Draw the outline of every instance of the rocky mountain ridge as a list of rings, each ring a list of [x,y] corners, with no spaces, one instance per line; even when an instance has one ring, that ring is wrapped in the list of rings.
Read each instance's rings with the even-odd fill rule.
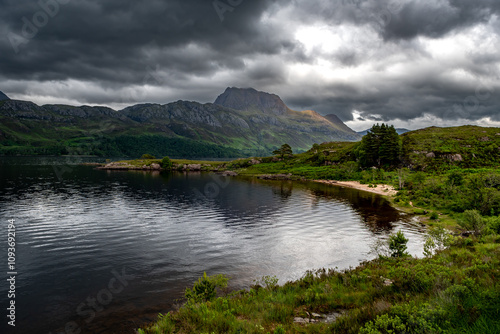
[[[239,150],[245,155],[260,154],[267,154],[284,143],[288,143],[296,150],[306,150],[314,144],[329,141],[356,141],[362,138],[333,115],[328,119],[312,111],[296,111],[289,109],[277,95],[259,92],[254,89],[227,88],[213,103],[202,104],[197,102],[179,101],[166,104],[155,104],[151,103],[134,105],[119,111],[106,107],[55,105],[47,105],[39,106],[32,102],[26,101],[8,100],[0,101],[0,118],[3,124],[0,128],[0,145],[7,146],[17,146],[21,138],[19,131],[31,134],[38,139],[32,144],[36,146],[50,145],[64,145],[68,142],[80,142],[85,138],[96,136],[114,138],[122,136],[156,136],[197,141]]]

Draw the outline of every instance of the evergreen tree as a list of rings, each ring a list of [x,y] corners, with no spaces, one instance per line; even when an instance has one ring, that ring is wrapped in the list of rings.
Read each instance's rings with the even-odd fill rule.
[[[394,167],[399,164],[402,147],[401,140],[393,125],[389,126],[385,124],[380,125],[376,123],[363,138],[358,153],[358,158],[362,166],[367,167]]]
[[[284,156],[289,156],[289,157],[293,155],[293,152],[291,146],[287,144],[283,144],[280,148],[274,151],[273,150],[273,154],[278,155],[282,158],[286,157]]]

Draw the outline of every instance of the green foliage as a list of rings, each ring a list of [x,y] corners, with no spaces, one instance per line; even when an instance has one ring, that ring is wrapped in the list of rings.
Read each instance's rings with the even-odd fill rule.
[[[464,177],[462,173],[457,170],[453,170],[448,176],[447,182],[447,185],[452,186],[462,186],[464,183]]]
[[[410,132],[402,135],[403,145],[403,159],[406,163],[411,164],[413,169],[417,170],[434,171],[439,171],[452,170],[457,167],[462,168],[496,167],[500,158],[500,137],[498,128],[486,128],[475,126],[460,126],[462,127],[441,128],[433,127]]]
[[[172,168],[172,163],[169,157],[167,156],[166,156],[162,159],[161,163],[161,167],[168,170]]]
[[[396,198],[398,202],[404,201],[407,203],[411,201],[415,206],[432,208],[447,213],[461,213],[467,210],[477,210],[481,215],[490,216],[494,216],[500,214],[500,185],[497,179],[500,174],[498,170],[479,169],[455,170],[448,173],[439,174],[437,173],[427,173],[423,179],[422,183],[418,184],[413,181],[415,174],[423,174],[423,172],[411,173],[406,178],[407,181],[403,190],[401,190]]]
[[[497,217],[489,217],[483,218],[488,228],[490,233],[496,234],[500,234],[500,216],[495,216]]]
[[[459,225],[466,229],[470,231],[474,231],[475,234],[480,234],[486,226],[486,222],[485,221],[481,215],[477,210],[466,210],[463,214],[463,218],[458,220]]]
[[[274,290],[279,286],[278,283],[279,279],[275,276],[271,276],[267,275],[265,276],[263,276],[260,280],[256,280],[255,283],[260,285],[264,285],[265,288],[269,290]]]
[[[430,219],[432,220],[436,220],[440,217],[439,216],[437,212],[432,212],[430,216]]]
[[[398,231],[397,233],[390,236],[389,239],[389,249],[391,253],[390,255],[393,257],[405,257],[410,255],[406,252],[407,248],[407,243],[409,240],[407,239],[402,231]]]
[[[290,157],[294,154],[293,153],[291,146],[287,144],[283,144],[280,148],[274,151],[273,152],[274,155],[278,155],[283,159],[286,155],[286,157]]]
[[[195,283],[192,289],[187,288],[185,292],[185,296],[189,301],[194,302],[208,301],[214,299],[217,293],[216,290],[218,288],[227,288],[228,278],[223,275],[209,276],[208,277],[205,271],[203,277],[199,278],[198,282]]]
[[[359,147],[356,153],[361,165],[365,167],[380,167],[392,168],[396,166],[400,163],[400,157],[402,150],[402,142],[394,126],[383,125],[375,124],[363,138]]]
[[[373,321],[368,322],[364,327],[360,329],[359,334],[382,334],[405,333],[407,329],[406,325],[403,322],[398,316],[390,316],[387,314],[379,316]]]
[[[278,325],[273,332],[273,334],[286,334],[286,332],[284,328],[280,325]]]
[[[149,160],[156,159],[156,157],[150,154],[143,154],[140,159]]]
[[[124,136],[114,138],[115,146],[122,156],[140,156],[144,151],[148,151],[157,156],[163,156],[191,158],[202,158],[206,157],[221,158],[227,158],[243,156],[242,152],[236,149],[210,143],[188,139],[178,138],[172,138],[155,135]]]

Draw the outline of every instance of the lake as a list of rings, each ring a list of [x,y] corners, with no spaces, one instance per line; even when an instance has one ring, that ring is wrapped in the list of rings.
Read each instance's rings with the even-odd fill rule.
[[[304,182],[266,181],[249,178],[228,178],[206,173],[167,173],[102,171],[77,163],[99,161],[94,158],[0,158],[0,215],[3,239],[0,249],[4,263],[3,268],[7,268],[7,220],[16,219],[16,326],[14,331],[2,315],[1,333],[134,333],[133,329],[155,319],[159,312],[165,313],[181,305],[184,288],[191,286],[204,273],[229,275],[231,289],[244,289],[264,275],[276,275],[281,283],[300,278],[308,269],[333,268],[345,269],[376,256],[369,251],[374,243],[401,229],[409,239],[409,252],[421,257],[424,236],[412,218],[399,212],[380,196],[351,189]],[[6,278],[8,270],[4,269],[0,297],[3,313],[8,306]]]

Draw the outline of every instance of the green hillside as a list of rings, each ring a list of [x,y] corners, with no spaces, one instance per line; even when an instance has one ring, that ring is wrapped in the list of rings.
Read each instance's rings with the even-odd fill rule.
[[[405,162],[411,167],[422,170],[431,169],[449,168],[451,166],[465,167],[467,168],[485,166],[500,166],[500,128],[489,128],[474,126],[462,126],[460,127],[443,128],[433,127],[410,132],[402,135],[404,156]]]
[[[462,126],[460,127],[441,128],[433,127],[409,132],[400,136],[402,144],[399,161],[392,166],[384,166],[386,171],[401,168],[407,168],[414,171],[441,172],[457,168],[471,168],[494,167],[500,168],[500,128],[487,128],[476,126]],[[362,166],[360,159],[361,142],[330,142],[314,146],[306,152],[295,155],[285,161],[266,163],[253,166],[244,172],[252,174],[279,172],[283,173],[293,169],[292,174],[309,178],[342,179],[346,177],[345,173],[353,168],[360,172],[371,173],[369,166]]]

